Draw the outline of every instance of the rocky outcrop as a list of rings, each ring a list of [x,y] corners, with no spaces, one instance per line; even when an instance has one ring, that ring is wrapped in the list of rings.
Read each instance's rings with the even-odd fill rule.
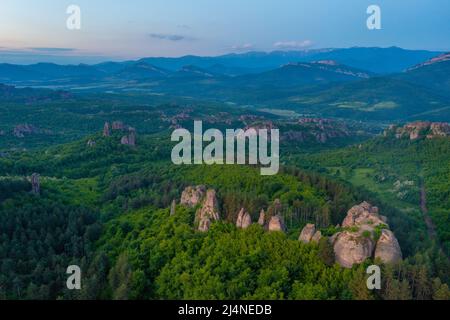
[[[175,215],[176,211],[176,200],[173,200],[171,204],[170,211],[170,216],[171,216]]]
[[[198,230],[202,232],[208,232],[211,224],[211,220],[207,217],[203,217],[199,222]]]
[[[373,241],[369,238],[362,237],[357,233],[345,231],[339,234],[336,238],[334,245],[334,249],[336,261],[342,266],[346,268],[351,268],[355,264],[359,264],[363,262],[368,258],[372,256],[373,251],[374,247]]]
[[[39,134],[41,131],[40,129],[32,125],[28,124],[22,124],[15,126],[13,130],[13,135],[18,138],[23,138],[27,135]]]
[[[376,245],[375,258],[378,258],[385,263],[396,263],[402,259],[402,253],[398,242],[391,230],[383,229]]]
[[[357,225],[371,225],[376,226],[380,224],[386,224],[387,218],[379,215],[378,212],[379,212],[378,207],[371,206],[368,202],[364,202],[359,205],[356,205],[349,210],[342,224],[343,227],[351,227]]]
[[[249,227],[251,224],[252,223],[250,214],[243,208],[242,208],[238,214],[237,220],[236,222],[236,226],[239,228],[245,229]]]
[[[32,190],[31,191],[33,194],[38,195],[40,194],[40,178],[39,174],[35,173],[33,173],[31,177]]]
[[[126,128],[123,122],[121,121],[114,121],[112,124],[112,130],[125,130]]]
[[[201,203],[206,193],[206,187],[202,185],[201,185],[193,187],[191,186],[186,187],[182,193],[180,203],[182,205],[190,207],[194,207]]]
[[[387,218],[379,214],[378,208],[373,206],[366,202],[356,205],[349,210],[342,224],[343,231],[335,234],[330,240],[334,248],[336,261],[342,266],[346,268],[351,268],[354,264],[358,264],[371,257],[379,257],[383,263],[394,263],[401,259],[401,251],[397,240],[392,232],[388,229]],[[381,235],[379,239],[376,238],[381,229]]]
[[[103,136],[106,137],[110,137],[111,134],[110,129],[110,124],[107,122],[105,122],[103,130]]]
[[[398,139],[406,138],[410,140],[414,140],[426,138],[427,139],[431,139],[439,137],[446,137],[450,136],[450,124],[443,122],[439,122],[417,121],[412,123],[407,124],[401,127],[401,126],[392,125],[384,131],[384,136],[393,136]]]
[[[277,215],[276,216],[272,216],[269,222],[268,226],[268,230],[271,231],[279,231],[283,232],[285,231],[285,227],[284,222],[281,216]]]
[[[220,218],[218,202],[215,190],[210,189],[206,192],[206,196],[202,204],[201,208],[198,209],[196,215],[196,219],[199,223],[199,231],[205,231],[209,230],[209,225],[214,221],[218,221]]]
[[[121,140],[121,144],[123,145],[136,146],[136,132],[134,128],[129,128],[129,131],[127,135],[122,137]]]
[[[261,209],[260,216],[259,214],[258,224],[262,226],[266,225],[265,224],[265,213],[264,209]]]
[[[318,243],[320,243],[318,242],[322,239],[322,235],[321,231],[316,231],[316,232],[312,238],[311,237],[311,242]]]
[[[304,243],[309,243],[316,232],[315,225],[313,224],[307,224],[302,230],[300,235],[298,240]]]

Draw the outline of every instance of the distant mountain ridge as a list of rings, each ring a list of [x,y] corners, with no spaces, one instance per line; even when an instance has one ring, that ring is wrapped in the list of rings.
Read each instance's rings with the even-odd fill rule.
[[[186,66],[194,66],[215,73],[219,73],[230,76],[261,73],[275,69],[290,63],[322,61],[332,60],[340,64],[374,73],[384,74],[391,73],[398,73],[442,54],[441,52],[418,50],[408,50],[395,47],[385,48],[370,48],[355,47],[340,49],[324,49],[296,51],[252,52],[237,54],[229,54],[215,57],[185,56],[177,58],[167,58],[161,57],[143,58],[137,61],[108,62],[92,65],[81,64],[77,65],[61,65],[50,63],[41,63],[29,65],[0,64],[0,82],[39,81],[75,78],[81,81],[94,80],[119,73],[133,67],[150,65],[160,69],[175,72]]]

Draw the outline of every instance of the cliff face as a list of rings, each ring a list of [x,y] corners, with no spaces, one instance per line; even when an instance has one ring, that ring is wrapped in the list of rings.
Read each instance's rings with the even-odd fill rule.
[[[424,138],[429,139],[440,137],[446,137],[450,136],[450,124],[443,122],[439,122],[417,121],[412,123],[407,124],[402,127],[400,127],[393,125],[388,128],[384,133],[385,137],[386,136],[394,135],[397,139],[408,138],[411,140],[415,140]]]

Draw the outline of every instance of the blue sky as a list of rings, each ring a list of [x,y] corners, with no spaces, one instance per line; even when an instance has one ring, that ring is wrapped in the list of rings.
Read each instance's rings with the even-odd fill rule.
[[[333,47],[370,46],[398,46],[411,49],[450,50],[450,1],[445,0],[298,0],[85,0],[0,0],[0,62],[29,63],[39,61],[70,62],[95,62],[108,59],[119,60],[140,58],[146,56],[179,56],[188,54],[203,55],[217,55],[230,52],[286,50]],[[382,30],[369,31],[366,27],[366,8],[372,4],[380,5],[382,12]],[[81,30],[71,31],[66,28],[66,9],[71,3],[81,7]]]

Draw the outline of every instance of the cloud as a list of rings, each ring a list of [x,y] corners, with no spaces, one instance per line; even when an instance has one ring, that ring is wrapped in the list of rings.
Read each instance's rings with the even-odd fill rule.
[[[254,45],[250,43],[246,43],[244,44],[236,45],[232,46],[232,50],[237,51],[248,51],[254,48]]]
[[[59,52],[57,53],[64,52],[71,52],[77,50],[73,48],[69,48],[51,47],[34,47],[30,48],[27,48],[33,51],[44,52],[48,53],[55,52]]]
[[[175,34],[166,34],[156,33],[152,33],[148,35],[152,38],[160,40],[177,41],[188,40],[192,40],[194,39],[186,36]]]
[[[305,40],[301,41],[280,41],[273,44],[274,47],[280,49],[304,49],[312,46],[312,44],[313,44],[311,40]]]

